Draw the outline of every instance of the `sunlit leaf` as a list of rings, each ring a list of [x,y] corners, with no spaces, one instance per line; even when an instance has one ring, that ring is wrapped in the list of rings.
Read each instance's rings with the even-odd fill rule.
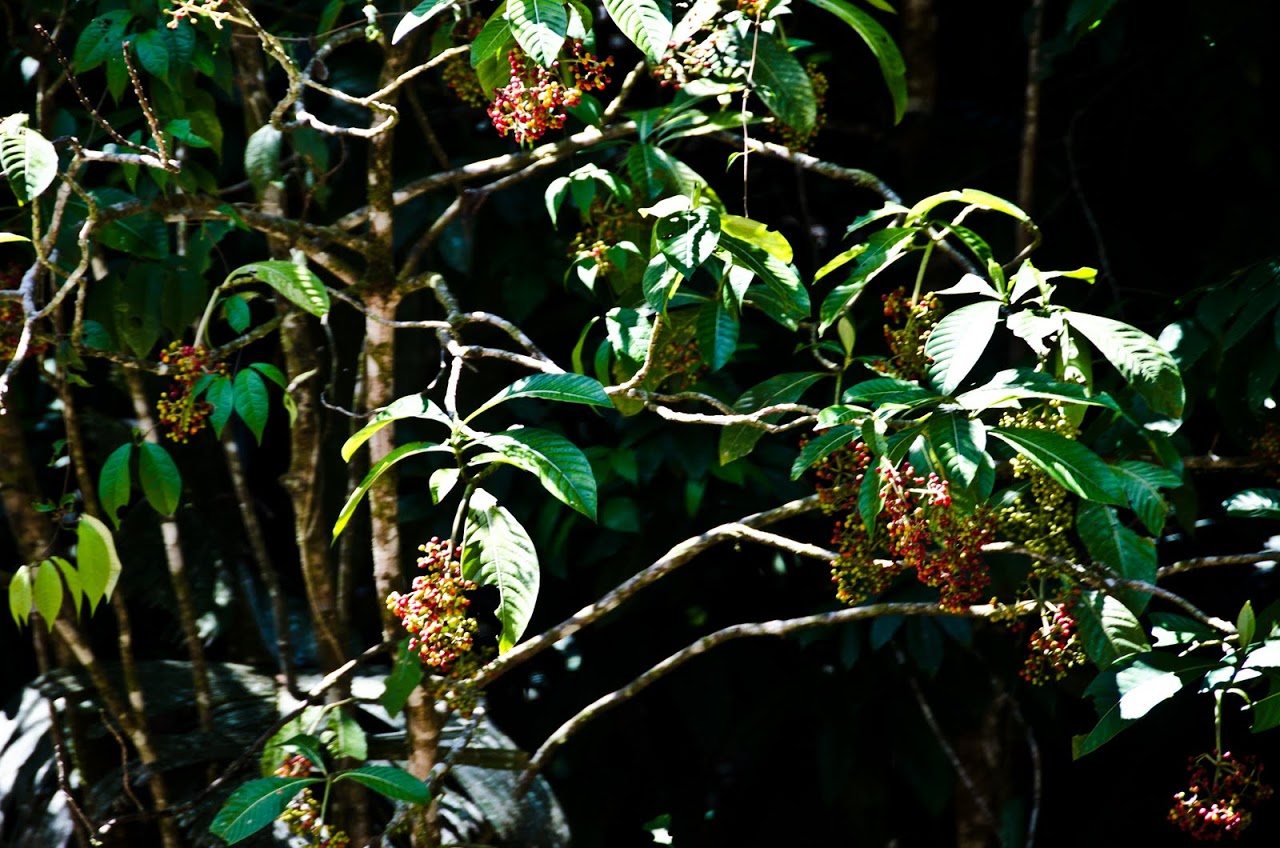
[[[498,641],[499,653],[507,651],[517,643],[527,627],[537,598],[540,582],[539,562],[532,540],[518,521],[487,492],[477,488],[471,495],[462,558],[463,576],[482,585],[496,587],[498,594],[498,605],[495,611],[501,630]]]

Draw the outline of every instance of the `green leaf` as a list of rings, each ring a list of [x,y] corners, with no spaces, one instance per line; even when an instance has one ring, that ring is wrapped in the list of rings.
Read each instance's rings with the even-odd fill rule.
[[[1030,223],[1030,217],[1021,209],[1009,201],[984,191],[973,189],[962,189],[941,192],[930,196],[916,203],[909,211],[907,217],[909,221],[922,221],[935,207],[948,202],[956,202],[984,209],[1001,212],[1024,223]]]
[[[939,295],[962,294],[977,294],[989,298],[1000,299],[1000,294],[987,280],[973,273],[965,273],[957,283],[945,289],[937,290],[933,293]]]
[[[88,514],[81,514],[77,537],[77,566],[81,576],[84,593],[90,602],[91,612],[96,611],[97,604],[105,597],[110,597],[122,569],[111,532],[108,527],[99,520]]]
[[[721,237],[719,214],[712,206],[700,206],[663,217],[655,225],[654,234],[659,248],[677,270],[686,277],[691,277],[696,269],[710,257]]]
[[[1181,477],[1170,470],[1144,462],[1134,461],[1125,461],[1112,466],[1112,470],[1123,486],[1132,509],[1150,533],[1157,535],[1162,533],[1169,506],[1159,490],[1163,488],[1178,488],[1182,483]]]
[[[1086,653],[1099,669],[1104,670],[1129,657],[1148,652],[1150,648],[1144,630],[1136,617],[1125,604],[1113,596],[1095,591],[1084,592],[1078,603],[1072,604],[1071,611],[1079,626],[1079,631]]]
[[[0,232],[0,244],[9,243],[25,242],[29,243],[31,241],[28,237],[13,233],[7,232]]]
[[[33,602],[32,580],[29,566],[23,565],[16,570],[10,580],[8,588],[9,604],[10,611],[15,623],[21,626],[28,623]]]
[[[744,392],[733,405],[735,412],[745,414],[779,404],[797,402],[806,390],[825,375],[816,373],[801,372],[776,375]],[[732,424],[721,430],[719,445],[719,457],[721,466],[749,454],[764,433],[761,429],[743,424]],[[776,421],[780,414],[766,416],[765,421]]]
[[[313,767],[322,772],[326,770],[321,740],[311,734],[298,733],[270,746],[285,749],[291,749],[309,760]]]
[[[9,116],[0,121],[0,168],[6,176],[20,206],[42,194],[52,182],[57,173],[58,165],[57,153],[52,143],[43,137],[38,131],[26,126],[27,115],[20,113]]]
[[[119,251],[146,258],[163,259],[167,257],[169,249],[168,228],[162,216],[152,213],[141,213],[111,220],[100,227],[94,234],[102,244]],[[100,207],[110,205],[109,201],[115,200],[114,195],[104,190],[94,190],[94,194]],[[156,311],[157,304],[149,304],[151,311]]]
[[[1251,727],[1252,733],[1260,733],[1280,726],[1280,688],[1273,681],[1271,693],[1268,697],[1254,702],[1250,708],[1253,713],[1254,719]]]
[[[658,63],[666,50],[672,34],[672,25],[656,0],[604,0],[604,5],[610,17],[622,32],[640,49],[651,63]]]
[[[511,26],[506,17],[506,5],[505,1],[495,10],[472,42],[470,62],[471,66],[478,69],[483,62],[498,62],[501,66],[500,72],[504,79],[509,79],[509,68],[504,60],[507,46],[512,40]],[[486,95],[491,95],[491,90],[486,86]]]
[[[84,595],[81,577],[78,571],[65,558],[55,556],[49,558],[60,571],[64,582],[75,606],[77,618],[80,614]]]
[[[1080,501],[1077,515],[1077,531],[1091,556],[1124,578],[1151,583],[1155,582],[1158,564],[1154,541],[1141,536],[1121,524],[1115,508],[1087,501]],[[1117,592],[1134,611],[1141,612],[1149,600],[1150,595],[1134,590],[1121,590]]]
[[[425,783],[402,769],[391,766],[364,766],[359,768],[343,772],[337,775],[335,780],[352,780],[390,799],[424,806],[430,801],[431,792]]]
[[[171,85],[173,84],[173,70],[178,69],[185,70],[191,63],[196,43],[195,29],[191,26],[171,28],[162,25],[155,29],[145,31],[131,38],[132,44],[137,53],[138,60],[146,71]]]
[[[401,712],[413,691],[425,676],[421,661],[417,653],[408,650],[408,638],[401,641],[397,650],[391,673],[387,676],[383,693],[378,701],[390,715],[394,716]]]
[[[254,435],[257,442],[261,444],[269,410],[269,398],[265,383],[260,375],[252,369],[243,369],[235,376],[234,391],[234,407],[236,412]]]
[[[900,122],[905,113],[907,104],[907,93],[905,64],[901,54],[889,33],[869,14],[843,0],[809,0],[814,5],[838,17],[854,29],[867,44],[878,62],[892,98],[895,123]]]
[[[1250,651],[1241,666],[1243,668],[1280,668],[1280,640],[1271,639],[1264,642],[1261,646]]]
[[[337,709],[329,712],[329,726],[333,732],[333,737],[327,747],[337,757],[348,757],[365,761],[368,757],[368,747],[366,734],[352,715],[341,709]]]
[[[880,495],[882,478],[873,470],[873,466],[869,465],[868,472],[864,476],[863,483],[859,490],[858,512],[868,536],[874,537],[876,530],[876,521],[885,501]],[[872,465],[882,465],[887,460],[882,455]],[[874,444],[867,441],[868,445]]]
[[[392,36],[392,45],[397,44],[411,32],[419,27],[436,15],[453,5],[457,0],[422,0],[398,22]]]
[[[210,422],[213,426],[216,434],[221,435],[235,408],[235,389],[231,378],[226,376],[220,376],[211,381],[205,393],[205,398],[213,407],[210,417]]]
[[[814,127],[817,113],[816,100],[808,73],[796,58],[774,37],[761,33],[758,38],[744,45],[750,58],[750,51],[754,49],[755,64],[752,81],[755,91],[769,110],[781,121],[801,133],[807,133]]]
[[[225,278],[224,287],[255,280],[266,284],[296,305],[311,314],[322,317],[329,311],[330,303],[329,295],[322,282],[305,266],[282,260],[271,260],[242,265]]]
[[[282,178],[281,160],[282,132],[269,124],[266,124],[254,131],[247,140],[244,155],[244,166],[257,195],[260,199],[270,183]]]
[[[130,442],[120,446],[109,455],[101,470],[98,483],[98,494],[101,505],[109,520],[118,528],[120,523],[118,512],[129,503],[131,492],[130,464],[134,445]]]
[[[1073,758],[1079,758],[1095,750],[1160,703],[1175,695],[1183,686],[1182,678],[1177,672],[1160,669],[1139,661],[1127,667],[1101,675],[1087,690],[1100,702],[1099,712],[1103,715],[1098,724],[1088,736],[1073,739]],[[1110,698],[1115,699],[1111,707],[1104,712],[1101,707]]]
[[[857,265],[845,282],[835,287],[824,299],[819,309],[820,332],[824,332],[852,307],[869,282],[903,256],[909,248],[916,233],[916,228],[889,227],[868,237],[867,242],[835,258],[819,271],[815,281],[834,267],[847,255],[857,256]]]
[[[173,515],[180,502],[182,483],[180,472],[167,450],[159,444],[144,441],[139,447],[139,476],[142,489],[147,500],[157,512],[167,516]]]
[[[737,348],[740,325],[727,308],[722,299],[715,299],[700,308],[696,321],[696,336],[700,356],[713,372],[720,370],[730,360]]]
[[[596,484],[589,462],[580,449],[564,437],[550,431],[533,428],[520,428],[481,437],[477,441],[497,452],[503,461],[523,469],[536,476],[547,491],[570,507],[595,521],[597,506]]]
[[[380,477],[397,462],[406,457],[428,452],[452,451],[451,449],[433,442],[411,442],[394,449],[372,465],[367,475],[351,494],[341,510],[332,532],[332,538],[335,540],[345,527],[365,494]]]
[[[841,398],[842,402],[849,404],[868,404],[874,408],[884,404],[897,404],[914,405],[923,401],[940,400],[938,396],[913,382],[892,378],[880,377],[858,383],[846,389]]]
[[[540,583],[540,569],[536,551],[529,535],[508,510],[498,504],[494,497],[482,489],[476,489],[472,494],[468,510],[468,518],[462,555],[462,570],[465,578],[497,589],[499,600],[495,612],[501,628],[498,643],[499,653],[504,653],[514,646],[526,630],[535,605]]]
[[[128,10],[114,10],[97,17],[81,29],[73,52],[72,63],[78,73],[83,73],[97,67],[106,61],[122,60],[122,45],[127,27],[133,16]]]
[[[794,266],[784,263],[765,250],[749,242],[741,240],[727,233],[721,233],[719,244],[732,255],[734,264],[751,270],[769,290],[775,295],[790,317],[801,320],[809,317],[811,309],[809,297]]]
[[[460,477],[460,469],[456,467],[442,467],[434,470],[429,477],[428,486],[434,504],[439,504],[455,487]]]
[[[1096,406],[1119,411],[1119,407],[1111,397],[1106,394],[1090,395],[1085,387],[1075,383],[1060,382],[1046,374],[1021,368],[999,371],[987,384],[956,395],[955,401],[967,409],[978,411],[993,408],[1017,406],[1014,401],[1034,398],[1060,401],[1067,403]]]
[[[801,450],[791,468],[791,480],[797,480],[810,467],[833,452],[851,443],[858,438],[861,432],[861,425],[842,425],[819,432],[810,439]]]
[[[1027,428],[998,428],[990,428],[989,432],[1008,444],[1063,486],[1086,500],[1108,504],[1125,505],[1127,501],[1124,488],[1111,469],[1097,454],[1075,441],[1055,433]]]
[[[986,427],[979,421],[957,413],[934,413],[929,420],[925,435],[939,460],[946,479],[954,486],[966,491],[972,490],[979,477],[979,472],[986,462]]]
[[[603,387],[597,380],[580,374],[563,373],[559,374],[536,374],[519,379],[498,393],[471,413],[466,420],[470,421],[483,412],[507,400],[522,398],[534,398],[612,408],[613,404]],[[413,400],[418,400],[420,396],[412,396]]]
[[[762,222],[737,215],[721,214],[721,231],[738,239],[756,245],[783,263],[790,264],[793,260],[793,249],[785,237]]]
[[[563,0],[507,0],[506,18],[510,23],[513,35],[525,53],[544,67],[550,67],[557,57],[564,42],[568,26],[568,13]]]
[[[1000,304],[995,301],[983,301],[960,308],[945,316],[930,333],[924,351],[931,361],[928,368],[929,382],[943,395],[953,395],[985,351],[999,320]]]
[[[1255,488],[1243,490],[1223,501],[1222,505],[1227,514],[1235,517],[1280,519],[1280,489],[1266,488]]]
[[[1236,628],[1238,636],[1238,645],[1243,648],[1247,648],[1251,643],[1256,632],[1257,620],[1250,601],[1246,600],[1237,616]]]
[[[647,263],[642,276],[641,286],[646,302],[662,315],[666,314],[668,302],[678,287],[681,280],[679,273],[664,254],[658,252]]]
[[[268,363],[258,362],[249,363],[250,368],[256,371],[282,389],[287,389],[287,381],[283,373],[276,367]]]
[[[1185,404],[1185,392],[1178,366],[1170,354],[1151,336],[1127,324],[1098,316],[1075,312],[1066,312],[1065,320],[1090,341],[1099,352],[1118,370],[1154,411],[1173,419],[1180,419]]]
[[[223,315],[231,329],[237,333],[242,333],[248,328],[251,322],[251,312],[247,301],[239,295],[233,295],[226,298],[222,304]]]
[[[343,445],[340,452],[343,460],[349,462],[355,451],[378,431],[394,421],[410,418],[421,418],[431,420],[452,427],[452,423],[448,415],[431,400],[420,394],[416,394],[400,398],[374,413],[367,424],[348,439]]]
[[[210,826],[210,832],[223,839],[229,844],[235,844],[269,825],[282,814],[290,802],[304,787],[322,782],[319,778],[303,778],[268,777],[249,781],[236,789],[216,815]]]

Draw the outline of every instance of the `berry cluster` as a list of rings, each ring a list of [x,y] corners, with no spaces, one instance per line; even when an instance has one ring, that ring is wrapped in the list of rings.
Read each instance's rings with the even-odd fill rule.
[[[1009,461],[1015,479],[1028,481],[1025,490],[999,510],[998,517],[1002,537],[1038,553],[1072,559],[1078,557],[1070,536],[1073,526],[1071,518],[1074,512],[1070,507],[1071,494],[1045,472],[1019,455]],[[1074,440],[1079,432],[1058,405],[1052,402],[1041,407],[1002,416],[999,426],[1037,429],[1056,433]],[[1037,564],[1037,570],[1043,569],[1043,564]]]
[[[961,516],[954,507],[947,482],[934,475],[919,476],[908,462],[893,468],[881,464],[872,479],[877,480],[880,508],[875,525],[868,531],[857,507],[874,456],[860,439],[830,454],[817,468],[818,493],[825,512],[843,515],[834,526],[833,543],[841,555],[832,562],[832,576],[839,600],[852,605],[884,590],[896,575],[912,569],[920,581],[939,590],[941,607],[957,611],[979,600],[990,580],[980,549],[994,538],[993,521],[984,510]],[[884,551],[891,559],[877,559],[875,554]]]
[[[1062,679],[1070,669],[1083,664],[1087,659],[1077,632],[1077,622],[1071,613],[1071,602],[1055,603],[1050,602],[1041,607],[1040,624],[1031,634],[1029,641],[1029,652],[1019,676],[1036,686]],[[1078,596],[1079,590],[1075,589],[1073,594]]]
[[[24,313],[21,305],[18,301],[6,300],[0,302],[0,368],[5,367],[16,353],[24,322]],[[26,351],[27,356],[39,355],[47,350],[48,345],[33,338]]]
[[[483,108],[489,105],[489,98],[476,73],[471,67],[468,58],[464,55],[457,55],[446,60],[441,69],[443,80],[460,102],[470,107]],[[472,42],[483,27],[485,20],[483,16],[473,15],[458,20],[453,26],[451,37],[454,44],[459,45]]]
[[[598,275],[604,276],[615,269],[607,254],[608,248],[626,239],[626,230],[639,222],[636,214],[620,203],[615,202],[610,198],[595,197],[582,214],[584,225],[571,241],[568,255],[579,260],[589,258],[595,261]]]
[[[916,300],[907,296],[905,288],[899,288],[894,291],[882,296],[885,323],[884,334],[890,353],[890,359],[880,368],[887,374],[903,380],[921,380],[926,376],[930,359],[925,352],[925,347],[930,334],[941,318],[942,308],[937,296],[929,292]]]
[[[175,29],[180,25],[180,21],[185,18],[194,26],[198,17],[208,17],[218,29],[222,28],[222,22],[231,17],[232,13],[221,9],[224,0],[172,0],[177,8],[164,10],[164,14],[171,16],[171,20],[167,23],[168,28]]]
[[[210,360],[208,350],[200,346],[185,345],[180,341],[173,341],[160,355],[161,362],[169,366],[173,377],[173,382],[157,401],[157,417],[167,436],[173,441],[185,443],[205,426],[213,409],[212,403],[197,398],[196,385],[205,375],[224,375],[228,372],[225,363],[215,363]]]
[[[304,839],[306,845],[321,848],[346,848],[350,843],[350,838],[346,833],[323,823],[321,804],[309,788],[304,788],[289,804],[278,819],[285,822],[291,835]],[[294,755],[285,759],[273,774],[282,777],[306,777],[312,775],[313,765],[310,760],[301,755]]]
[[[661,86],[679,90],[695,80],[713,76],[724,68],[730,45],[724,31],[715,27],[714,18],[709,21],[685,43],[670,42],[661,60],[652,70],[653,77],[658,80]],[[699,41],[697,36],[705,31],[710,33]]]
[[[611,56],[601,59],[586,51],[582,41],[574,38],[570,43],[572,58],[569,63],[574,79],[574,86],[581,91],[602,90],[612,82],[607,69],[614,65],[614,58]]]
[[[411,635],[409,650],[417,653],[423,663],[443,674],[449,674],[460,658],[472,651],[476,620],[466,614],[471,601],[464,593],[477,589],[476,583],[462,578],[458,552],[451,543],[433,539],[419,549],[424,553],[417,564],[427,572],[413,579],[411,592],[407,594],[392,592],[386,601],[387,606],[401,621],[406,631]]]
[[[830,85],[828,77],[812,63],[805,68],[810,80],[816,107],[816,117],[812,127],[803,132],[779,121],[769,125],[770,130],[778,135],[782,144],[792,150],[804,152],[809,150],[814,140],[827,121],[825,109],[826,100]]]
[[[1175,794],[1173,805],[1167,819],[1197,841],[1221,841],[1225,834],[1237,839],[1252,821],[1251,807],[1270,798],[1273,793],[1272,786],[1262,782],[1263,766],[1253,757],[1234,757],[1229,751],[1218,756],[1217,750],[1191,758],[1188,767],[1190,778],[1188,788]]]
[[[573,77],[573,85],[566,85],[555,71],[561,69],[561,61],[553,62],[551,69],[545,68],[516,48],[508,54],[510,73],[508,85],[495,91],[495,97],[487,113],[501,136],[512,134],[518,143],[534,142],[549,130],[562,128],[567,118],[566,109],[577,106],[584,91],[603,89],[610,81],[606,69],[613,64],[613,57],[601,60],[584,50],[581,41],[575,39],[571,45],[572,58],[566,62]]]

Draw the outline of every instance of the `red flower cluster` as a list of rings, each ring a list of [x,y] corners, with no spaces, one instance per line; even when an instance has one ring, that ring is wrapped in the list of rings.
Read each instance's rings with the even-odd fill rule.
[[[579,89],[566,87],[550,69],[544,68],[517,49],[509,52],[510,80],[505,87],[496,91],[494,100],[487,113],[501,136],[513,134],[518,143],[537,141],[547,130],[563,128],[567,116],[566,108],[576,106],[582,97]]]
[[[476,621],[466,614],[471,600],[464,594],[477,588],[474,582],[463,579],[457,552],[450,543],[435,538],[420,548],[424,554],[417,562],[426,572],[413,580],[411,593],[392,592],[385,602],[410,635],[409,650],[417,652],[422,662],[443,674],[448,674],[457,661],[472,650]]]
[[[1087,659],[1077,632],[1077,623],[1070,611],[1070,603],[1049,603],[1042,607],[1040,626],[1032,632],[1029,641],[1029,652],[1020,675],[1024,680],[1035,685],[1062,679],[1069,669],[1083,664]]]
[[[212,403],[196,398],[196,384],[207,375],[224,375],[228,372],[225,363],[213,363],[209,358],[209,350],[200,346],[185,345],[175,340],[160,355],[160,361],[172,369],[173,382],[157,402],[157,416],[168,437],[173,441],[185,443],[205,426],[213,409]]]
[[[289,804],[279,818],[286,823],[291,835],[305,839],[307,845],[314,845],[320,848],[346,848],[350,843],[350,837],[344,832],[322,823],[320,802],[309,788],[304,788]],[[281,777],[306,777],[312,775],[313,765],[309,759],[301,755],[293,755],[286,759],[274,774]]]
[[[1261,781],[1263,766],[1253,757],[1234,757],[1229,751],[1220,756],[1214,751],[1190,758],[1188,769],[1191,778],[1187,790],[1174,794],[1174,804],[1168,815],[1169,820],[1197,841],[1221,841],[1225,834],[1237,839],[1253,820],[1250,807],[1273,796],[1273,787]]]

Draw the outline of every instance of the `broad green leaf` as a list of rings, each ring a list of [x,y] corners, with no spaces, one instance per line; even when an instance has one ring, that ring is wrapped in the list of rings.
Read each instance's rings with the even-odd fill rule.
[[[400,644],[396,653],[391,673],[386,677],[384,691],[378,701],[391,716],[395,716],[402,711],[410,695],[424,677],[424,673],[422,663],[417,653],[408,651],[408,640],[406,637]]]
[[[196,42],[195,28],[189,26],[172,28],[160,26],[131,37],[131,42],[144,69],[153,76],[157,77],[169,84],[173,83],[172,75],[175,69],[185,70],[191,63]]]
[[[103,598],[111,596],[122,569],[111,532],[105,524],[88,514],[81,514],[77,536],[77,566],[81,576],[84,593],[90,602],[91,612],[95,611],[98,604]]]
[[[1271,693],[1268,697],[1256,701],[1249,707],[1254,717],[1251,729],[1253,733],[1260,733],[1280,726],[1280,686],[1273,682]]]
[[[885,459],[882,455],[878,460],[868,467],[868,472],[864,476],[859,492],[858,511],[865,530],[870,537],[875,535],[877,518],[883,506],[884,500],[880,495],[882,478],[874,470],[875,466],[885,463]]]
[[[943,475],[952,485],[964,490],[971,490],[978,479],[980,470],[985,463],[986,429],[982,422],[962,414],[937,412],[930,417],[925,436],[941,464]]]
[[[1077,514],[1077,531],[1091,557],[1125,578],[1154,584],[1158,565],[1154,542],[1150,539],[1139,535],[1121,524],[1115,508],[1088,501],[1080,501]],[[1150,595],[1137,591],[1121,590],[1116,593],[1133,609],[1140,613],[1148,603]]]
[[[966,273],[957,283],[945,289],[937,290],[933,294],[943,295],[958,294],[977,294],[996,299],[1000,299],[1000,294],[987,280],[973,273]]]
[[[1150,533],[1157,535],[1162,532],[1169,506],[1159,489],[1164,488],[1178,488],[1182,483],[1180,476],[1167,469],[1144,462],[1134,461],[1125,461],[1112,466],[1113,473],[1117,476],[1125,490],[1130,506]]]
[[[141,213],[111,220],[100,227],[95,234],[100,243],[116,250],[137,256],[163,260],[168,256],[169,248],[168,228],[162,216],[152,213]],[[99,189],[92,192],[100,208],[122,200],[134,200],[126,195],[122,197],[108,190]],[[154,312],[159,304],[151,304]]]
[[[872,410],[863,406],[840,404],[826,407],[820,411],[816,428],[827,428],[852,423],[860,425],[863,419],[871,414]]]
[[[42,194],[52,182],[57,173],[58,165],[57,153],[52,143],[35,130],[26,126],[27,115],[20,113],[9,116],[0,121],[0,168],[6,176],[20,206]]]
[[[900,52],[889,33],[868,13],[843,0],[809,0],[814,5],[837,16],[854,29],[867,44],[878,62],[892,98],[895,123],[899,122],[905,114],[907,103],[907,93],[905,64]]]
[[[716,299],[701,307],[698,313],[696,327],[696,336],[700,356],[713,372],[720,370],[731,358],[737,347],[740,325],[725,305],[722,299]]]
[[[392,45],[397,44],[411,32],[419,27],[436,15],[453,5],[457,0],[422,0],[398,22],[392,36]]]
[[[844,234],[846,238],[863,227],[880,220],[891,217],[904,216],[909,212],[908,208],[898,203],[887,201],[883,206],[857,217],[846,229]]]
[[[316,769],[322,772],[326,770],[321,740],[311,734],[297,733],[277,743],[272,743],[270,747],[277,747],[291,750],[305,757],[312,765]]]
[[[98,483],[98,498],[107,517],[118,529],[120,522],[118,512],[130,502],[131,482],[130,468],[133,446],[131,442],[120,446],[109,455],[102,468]]]
[[[536,374],[519,379],[501,391],[474,411],[466,420],[470,421],[483,412],[507,400],[523,398],[538,398],[555,401],[605,407],[613,407],[612,402],[601,384],[594,379],[580,374],[563,373],[559,374]],[[416,401],[419,396],[412,396]]]
[[[842,425],[816,433],[801,450],[791,468],[791,479],[796,480],[810,467],[833,452],[851,443],[860,436],[861,429],[860,425]]]
[[[80,614],[84,596],[81,577],[78,571],[65,558],[55,556],[49,558],[60,571],[64,582],[75,606],[77,618]]]
[[[9,608],[15,623],[21,626],[28,623],[33,602],[32,580],[29,565],[23,565],[16,570],[10,580],[8,591]]]
[[[1250,651],[1241,666],[1243,668],[1280,668],[1280,640],[1271,639],[1264,642],[1261,646]]]
[[[1078,602],[1072,605],[1071,612],[1078,623],[1080,636],[1087,655],[1100,670],[1105,670],[1127,658],[1150,650],[1144,630],[1135,616],[1126,605],[1113,596],[1095,591],[1088,591],[1083,594]]]
[[[463,576],[482,585],[496,587],[499,596],[498,605],[495,611],[501,630],[498,641],[498,653],[505,653],[517,643],[527,627],[535,605],[540,583],[540,569],[536,551],[529,535],[508,510],[498,504],[494,497],[482,489],[476,489],[472,494],[468,510],[468,518],[462,555]]]
[[[868,237],[865,248],[856,253],[857,264],[847,280],[833,289],[824,300],[819,309],[820,331],[824,332],[850,309],[868,283],[907,253],[917,231],[917,228],[889,227]],[[845,253],[830,262],[819,272],[819,277],[849,252]]]
[[[420,394],[416,394],[400,398],[373,414],[366,425],[350,437],[343,445],[340,452],[343,460],[349,462],[357,449],[382,428],[395,421],[410,418],[422,418],[438,422],[451,427],[452,423],[448,416],[431,400]]]
[[[649,260],[642,275],[641,286],[646,302],[662,315],[666,314],[668,302],[677,289],[682,278],[665,254],[659,252]]]
[[[1250,601],[1246,600],[1238,614],[1236,626],[1238,638],[1238,645],[1243,648],[1247,648],[1251,643],[1256,632],[1257,620]]]
[[[655,0],[604,0],[604,5],[610,17],[622,32],[640,49],[651,63],[658,63],[666,50],[672,34],[672,25],[663,11],[663,7]]]
[[[507,0],[506,17],[510,24],[514,37],[526,54],[548,69],[556,59],[565,40],[568,26],[568,13],[563,0]]]
[[[373,464],[369,472],[348,498],[341,511],[332,531],[332,538],[335,540],[345,527],[362,499],[375,482],[395,463],[406,457],[428,452],[452,451],[451,449],[433,442],[420,442],[407,443],[396,448]]]
[[[271,260],[242,265],[225,278],[224,287],[252,280],[256,280],[266,284],[296,305],[311,314],[322,317],[329,311],[330,303],[329,295],[322,282],[307,268],[291,261]]]
[[[848,404],[868,404],[874,408],[884,404],[902,404],[913,405],[924,401],[941,399],[936,395],[913,382],[892,378],[880,377],[858,383],[845,390],[841,397],[842,402]]]
[[[1097,406],[1119,411],[1118,405],[1105,393],[1091,395],[1084,386],[1074,383],[1061,382],[1044,373],[1022,368],[999,371],[987,384],[956,395],[955,401],[967,409],[978,411],[1017,405],[1013,401],[1035,398],[1061,401],[1067,403]]]
[[[249,367],[260,374],[267,379],[274,383],[282,389],[287,389],[287,381],[283,373],[276,367],[268,363],[260,362],[249,363]]]
[[[425,783],[402,769],[391,766],[365,766],[344,772],[337,775],[335,780],[349,780],[354,781],[392,800],[421,805],[427,804],[431,797],[430,790]]]
[[[791,317],[801,320],[809,317],[811,307],[808,293],[794,267],[781,261],[763,249],[749,242],[743,241],[727,233],[722,233],[718,243],[732,255],[734,264],[751,270],[777,298]]]
[[[113,281],[110,288],[113,298],[114,328],[117,338],[121,339],[136,356],[143,358],[149,356],[159,339],[162,331],[161,305],[163,286],[163,279],[144,273],[148,265],[138,262],[125,277]]]
[[[1184,408],[1185,394],[1182,378],[1175,360],[1154,338],[1130,325],[1098,316],[1075,312],[1066,312],[1065,318],[1070,325],[1088,339],[1101,354],[1118,370],[1154,411],[1173,419],[1180,419]]]
[[[124,39],[127,27],[133,16],[131,12],[124,10],[115,10],[96,17],[81,29],[72,56],[72,63],[78,73],[83,73],[97,67],[107,61],[123,60],[121,45]]]
[[[913,205],[907,215],[908,221],[920,221],[939,205],[949,202],[954,202],[1000,212],[1028,224],[1031,220],[1026,213],[1014,204],[995,195],[975,189],[962,189],[942,192],[928,197]]]
[[[283,134],[269,123],[255,130],[247,140],[244,155],[244,167],[259,199],[270,183],[281,178],[281,150]]]
[[[482,63],[496,63],[500,65],[499,72],[504,80],[509,79],[509,67],[506,62],[506,48],[512,41],[511,27],[506,17],[506,3],[504,2],[497,7],[473,41],[470,53],[470,65],[478,70]],[[490,86],[485,86],[487,94],[491,94]]]
[[[368,747],[366,734],[353,716],[343,709],[336,709],[329,713],[329,726],[334,735],[327,747],[337,757],[350,757],[362,761],[368,759]]]
[[[252,369],[243,369],[236,375],[234,385],[234,407],[236,412],[254,435],[257,442],[261,445],[269,410],[269,398],[266,386],[260,374]]]
[[[1280,489],[1264,488],[1245,489],[1233,495],[1221,504],[1228,515],[1238,517],[1280,519]]]
[[[814,275],[815,283],[834,271],[856,259],[869,248],[865,242],[853,246],[843,251],[824,264]]]
[[[1097,454],[1077,442],[1056,433],[1028,428],[998,428],[991,428],[989,432],[1008,444],[1063,486],[1083,498],[1105,504],[1125,505],[1127,500],[1124,488],[1111,469]]]
[[[816,120],[816,101],[809,76],[802,64],[775,37],[762,33],[743,46],[748,49],[748,62],[753,50],[755,62],[752,81],[755,91],[765,105],[781,121],[802,134],[812,130]]]
[[[167,516],[173,515],[179,505],[182,483],[180,472],[167,450],[159,444],[144,441],[139,447],[139,478],[143,492],[147,500],[157,512]]]
[[[790,264],[793,260],[793,250],[786,238],[778,232],[769,228],[766,224],[752,219],[735,215],[721,214],[721,231],[738,239],[756,245],[784,263]]]
[[[1079,758],[1095,750],[1160,703],[1175,695],[1183,687],[1183,680],[1177,672],[1160,669],[1139,661],[1127,667],[1106,673],[1089,686],[1089,691],[1099,703],[1100,721],[1089,735],[1073,739],[1073,758]],[[1104,711],[1103,706],[1114,697],[1111,706]]]
[[[686,277],[691,277],[697,268],[707,261],[721,239],[719,213],[711,206],[701,206],[664,217],[655,224],[654,235],[659,248],[677,270]]]
[[[303,778],[268,777],[249,781],[235,790],[214,818],[209,828],[211,833],[223,839],[229,844],[235,844],[269,825],[282,814],[290,802],[304,787],[322,782],[319,778]]]
[[[826,376],[822,374],[801,372],[780,374],[766,380],[743,393],[733,405],[735,412],[746,414],[775,405],[796,402],[811,385]],[[719,457],[721,466],[749,454],[764,433],[761,429],[743,424],[732,424],[721,430],[719,445]],[[766,416],[766,421],[776,421],[778,415]]]
[[[233,295],[226,298],[222,304],[223,315],[231,329],[238,334],[247,330],[251,322],[251,312],[247,301],[239,295]]]
[[[460,469],[456,467],[444,467],[433,470],[428,481],[428,486],[434,504],[439,504],[455,487],[460,477]]]
[[[985,351],[1000,317],[1000,303],[995,301],[983,301],[960,308],[945,316],[930,333],[924,351],[931,361],[928,368],[929,382],[943,395],[953,395]]]
[[[538,477],[544,488],[564,503],[594,520],[596,516],[597,503],[596,484],[589,462],[580,449],[564,437],[550,431],[533,428],[520,428],[481,437],[477,441],[497,452],[502,460],[521,468]]]
[[[220,437],[235,408],[235,391],[234,384],[231,378],[226,376],[220,376],[211,381],[205,393],[205,398],[213,407],[210,417],[210,422],[214,428],[215,433]]]

